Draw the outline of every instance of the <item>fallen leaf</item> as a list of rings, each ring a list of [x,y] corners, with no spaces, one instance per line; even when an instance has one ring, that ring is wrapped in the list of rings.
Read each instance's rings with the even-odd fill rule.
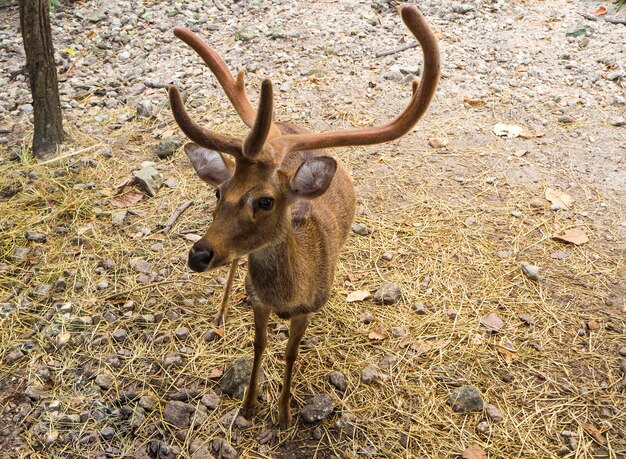
[[[216,334],[221,338],[223,338],[225,333],[224,328],[220,328],[222,327],[215,329]]]
[[[601,6],[592,14],[595,16],[599,16],[604,15],[608,12],[607,11],[606,7],[602,6]]]
[[[380,330],[372,330],[368,335],[368,339],[376,341],[380,341],[384,340],[388,338],[388,334],[384,331]]]
[[[493,131],[497,136],[509,138],[515,138],[520,136],[524,132],[523,128],[517,125],[509,125],[501,123],[498,123],[494,126]]]
[[[494,313],[491,313],[480,320],[481,324],[491,330],[497,332],[504,326],[504,322]]]
[[[210,379],[215,379],[219,378],[223,375],[223,371],[221,368],[217,367],[210,370],[209,371],[207,377]]]
[[[593,424],[589,423],[581,422],[581,426],[598,444],[603,445],[607,442],[601,433]]]
[[[349,302],[353,302],[362,301],[371,297],[371,293],[367,290],[357,290],[347,295],[346,301]]]
[[[511,363],[518,358],[517,350],[513,345],[507,338],[503,338],[499,344],[496,344],[496,348],[498,352],[502,355],[506,362],[510,364]]]
[[[520,149],[513,152],[514,157],[515,156],[518,157],[522,157],[526,155],[529,151],[526,149]]]
[[[359,280],[365,277],[369,274],[369,271],[356,271],[352,272],[349,272],[347,275],[348,279],[352,282],[358,281]]]
[[[417,340],[413,338],[407,336],[400,341],[399,346],[406,349],[407,348],[414,352],[418,355],[422,355],[427,353],[433,348],[428,342],[421,340]]]
[[[485,104],[485,101],[484,101],[480,99],[476,99],[465,97],[464,100],[464,102],[473,107],[477,107],[481,106]]]
[[[128,192],[112,198],[110,200],[111,204],[117,207],[128,207],[136,204],[143,198],[144,194],[140,192]]]
[[[472,444],[462,454],[462,459],[486,459],[486,454],[482,447],[476,444]]]
[[[574,202],[573,198],[569,195],[559,190],[554,189],[547,187],[545,193],[546,199],[552,203],[557,205],[563,209],[568,209]]]
[[[154,233],[145,237],[145,239],[154,240],[164,240],[166,237],[166,235],[162,233]]]
[[[116,189],[119,189],[128,186],[134,185],[136,182],[136,181],[135,177],[130,176],[132,177],[127,177],[115,186]]]
[[[590,240],[584,230],[580,228],[573,228],[568,230],[559,231],[553,234],[552,238],[556,240],[574,244],[579,245],[586,243]]]
[[[183,235],[184,238],[190,241],[195,242],[201,239],[202,237],[198,235],[192,233],[188,233]]]

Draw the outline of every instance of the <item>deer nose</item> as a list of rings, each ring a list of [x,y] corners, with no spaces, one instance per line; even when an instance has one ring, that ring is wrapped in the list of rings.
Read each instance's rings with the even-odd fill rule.
[[[214,253],[209,247],[205,246],[195,247],[195,246],[190,249],[188,260],[188,265],[192,270],[197,272],[201,272],[205,271],[212,259],[214,255]]]

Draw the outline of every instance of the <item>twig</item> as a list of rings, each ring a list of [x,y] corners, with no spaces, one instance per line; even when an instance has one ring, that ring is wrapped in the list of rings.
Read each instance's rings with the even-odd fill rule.
[[[107,296],[102,299],[106,301],[123,296],[126,296],[137,291],[162,285],[174,283],[181,283],[190,282],[189,280],[178,279],[174,280],[166,280],[158,282],[137,286],[127,290],[114,293]]]
[[[225,319],[229,304],[229,299],[235,274],[238,266],[239,258],[237,258],[232,261],[227,282],[222,302],[219,310],[216,316],[215,322],[218,327],[223,327]]]
[[[377,53],[374,57],[378,58],[386,56],[393,54],[409,49],[417,47],[419,44],[416,42],[411,42],[413,43],[409,43],[397,48]]]
[[[53,158],[49,160],[38,163],[33,165],[33,167],[46,165],[51,163],[65,159],[82,153],[85,153],[93,149],[102,145],[103,144],[96,144],[91,146],[90,146],[80,150],[64,155]]]
[[[193,201],[187,201],[177,208],[171,215],[167,221],[162,231],[165,235],[169,232],[177,220],[186,209],[193,204]]]
[[[616,18],[607,17],[599,16],[595,16],[591,14],[585,13],[579,13],[581,16],[588,20],[594,21],[598,21],[599,20],[615,24],[619,24],[626,25],[626,19]]]

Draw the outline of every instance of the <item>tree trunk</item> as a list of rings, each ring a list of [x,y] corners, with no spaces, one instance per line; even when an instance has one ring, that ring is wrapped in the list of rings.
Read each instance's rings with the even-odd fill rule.
[[[56,70],[50,24],[49,11],[49,0],[19,0],[21,33],[23,38],[34,111],[34,125],[33,154],[39,158],[55,153],[57,145],[62,142],[64,136]]]

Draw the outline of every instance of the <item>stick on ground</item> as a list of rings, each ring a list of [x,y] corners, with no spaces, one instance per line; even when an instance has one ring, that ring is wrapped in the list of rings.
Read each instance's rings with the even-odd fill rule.
[[[167,221],[162,231],[165,235],[169,232],[177,220],[187,208],[193,204],[193,201],[187,201],[180,206],[175,210]]]
[[[390,55],[406,50],[417,47],[420,45],[416,42],[412,42],[404,45],[400,47],[393,49],[377,53],[374,57],[378,58]]]

